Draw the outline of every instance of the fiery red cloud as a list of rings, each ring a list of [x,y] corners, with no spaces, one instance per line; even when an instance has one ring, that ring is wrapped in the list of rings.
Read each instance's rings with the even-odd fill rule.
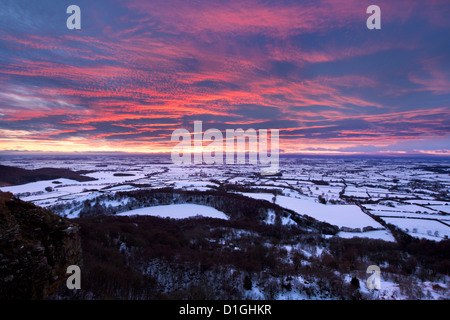
[[[449,45],[447,40],[450,24],[447,19],[450,7],[446,1],[378,1],[382,11],[382,30],[368,30],[365,25],[368,1],[187,1],[135,1],[125,3],[81,1],[83,28],[77,31],[66,29],[64,4],[46,3],[38,10],[33,2],[11,4],[0,9],[6,30],[0,34],[0,150],[165,152],[172,148],[171,131],[180,128],[192,129],[193,120],[204,121],[204,128],[280,129],[282,152],[342,153],[391,152],[414,152],[444,154],[449,148],[450,92]],[[31,18],[22,24],[24,12]]]

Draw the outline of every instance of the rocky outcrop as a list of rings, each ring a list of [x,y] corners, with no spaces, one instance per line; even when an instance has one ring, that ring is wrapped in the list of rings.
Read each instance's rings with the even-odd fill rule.
[[[56,215],[49,211],[26,202],[14,198],[12,194],[0,192],[0,299],[4,300],[31,299],[45,299],[63,284],[69,275],[65,273],[69,265],[76,265],[81,266],[82,259],[80,238],[78,233],[79,227],[68,220]]]

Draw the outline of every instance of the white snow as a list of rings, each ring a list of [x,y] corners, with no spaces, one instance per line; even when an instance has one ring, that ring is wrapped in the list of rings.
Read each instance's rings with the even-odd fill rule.
[[[429,206],[429,207],[438,211],[440,211],[444,212],[448,214],[450,214],[450,206],[448,205],[432,205],[434,206]]]
[[[275,222],[276,215],[274,211],[271,209],[268,210],[268,215],[266,219],[265,220],[266,223],[269,224],[273,225]]]
[[[59,186],[71,184],[79,184],[79,182],[74,180],[68,179],[62,179],[45,180],[19,185],[12,186],[6,187],[1,187],[0,190],[4,192],[10,192],[14,194],[26,193],[45,192],[45,188],[48,187],[56,188]],[[52,182],[57,181],[61,182],[61,184],[56,184]]]
[[[297,223],[289,217],[281,217],[282,226],[283,225],[297,225]]]
[[[450,237],[450,227],[447,226],[437,221],[433,220],[418,219],[398,218],[389,218],[383,217],[382,219],[389,223],[393,224],[405,231],[410,235],[414,237],[420,238],[424,238],[434,240],[442,240],[445,236]]]
[[[207,206],[192,204],[174,204],[170,205],[165,205],[149,207],[142,208],[123,212],[117,215],[123,216],[146,215],[163,217],[164,218],[182,219],[197,216],[201,216],[228,220],[229,219],[227,215],[220,211],[214,208]]]
[[[371,226],[377,228],[383,228],[383,226],[364,213],[357,205],[327,205],[314,201],[314,199],[300,199],[277,195],[275,203],[284,208],[292,210],[297,213],[310,216],[318,220],[330,223],[339,227],[360,228]],[[274,195],[269,193],[241,193],[244,195],[253,198],[266,200],[272,202]]]
[[[395,238],[393,236],[389,231],[385,230],[372,230],[374,231],[361,232],[357,233],[353,232],[344,232],[342,231],[337,234],[338,237],[345,238],[352,238],[354,237],[361,238],[380,239],[386,241],[395,242]]]

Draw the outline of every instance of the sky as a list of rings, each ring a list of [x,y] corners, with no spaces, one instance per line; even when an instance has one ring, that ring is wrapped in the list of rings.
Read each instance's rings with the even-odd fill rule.
[[[128,1],[98,0],[42,1],[0,0],[0,151],[85,152],[99,151],[146,152],[170,152],[174,145],[170,138],[174,130],[183,128],[192,132],[194,121],[202,121],[204,129],[278,129],[280,133],[280,152],[308,154],[417,154],[450,155],[450,3],[446,0],[417,1],[345,0],[274,1],[266,0],[132,0]],[[69,30],[66,25],[68,5],[78,5],[81,10],[81,30]],[[381,29],[368,30],[366,8],[373,3],[381,8]]]

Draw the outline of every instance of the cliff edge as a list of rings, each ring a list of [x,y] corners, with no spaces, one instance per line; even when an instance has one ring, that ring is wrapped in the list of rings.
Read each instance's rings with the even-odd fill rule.
[[[81,265],[82,256],[78,225],[47,210],[17,199],[10,193],[0,192],[0,300],[14,300],[45,299],[63,284],[70,274],[65,274],[69,265]]]

